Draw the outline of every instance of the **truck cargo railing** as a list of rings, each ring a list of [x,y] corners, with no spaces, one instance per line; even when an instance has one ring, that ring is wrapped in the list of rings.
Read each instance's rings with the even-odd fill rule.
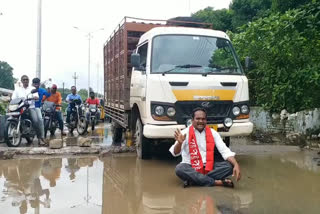
[[[153,19],[148,19],[140,18],[125,16],[116,27],[104,45],[105,45],[123,25],[125,23],[132,23],[149,24],[153,25],[151,24],[162,26],[185,26],[192,25],[193,27],[208,28],[212,29],[213,25],[211,23],[207,23],[191,21],[186,21],[170,19],[169,20]]]

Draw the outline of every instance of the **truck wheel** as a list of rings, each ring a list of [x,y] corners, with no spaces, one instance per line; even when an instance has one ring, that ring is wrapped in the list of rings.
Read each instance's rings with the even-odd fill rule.
[[[143,126],[141,121],[140,118],[137,118],[135,130],[135,136],[134,134],[135,139],[135,143],[136,147],[137,155],[140,159],[150,159],[151,157],[151,142],[147,141],[149,140],[143,136]]]
[[[225,137],[224,140],[225,143],[228,148],[230,147],[230,137]]]

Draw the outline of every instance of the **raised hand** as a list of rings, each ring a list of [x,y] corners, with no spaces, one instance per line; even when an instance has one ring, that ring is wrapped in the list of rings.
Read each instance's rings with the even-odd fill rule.
[[[175,140],[179,142],[181,145],[183,143],[186,138],[186,134],[183,135],[179,129],[178,128],[175,132]]]

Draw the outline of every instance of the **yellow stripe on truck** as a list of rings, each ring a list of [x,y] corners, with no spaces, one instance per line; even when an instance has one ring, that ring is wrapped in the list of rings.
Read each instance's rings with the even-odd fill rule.
[[[190,90],[172,90],[175,96],[178,101],[182,101],[201,100],[233,100],[234,96],[235,96],[236,90],[213,89],[198,90],[192,89],[188,89]]]

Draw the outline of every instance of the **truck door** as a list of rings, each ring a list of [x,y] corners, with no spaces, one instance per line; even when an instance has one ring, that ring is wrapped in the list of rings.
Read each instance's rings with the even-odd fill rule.
[[[130,91],[130,96],[131,102],[138,102],[145,101],[146,91],[146,65],[147,61],[148,43],[145,43],[138,47],[138,51],[137,51],[140,55],[140,67],[138,68],[133,69],[131,78]]]

